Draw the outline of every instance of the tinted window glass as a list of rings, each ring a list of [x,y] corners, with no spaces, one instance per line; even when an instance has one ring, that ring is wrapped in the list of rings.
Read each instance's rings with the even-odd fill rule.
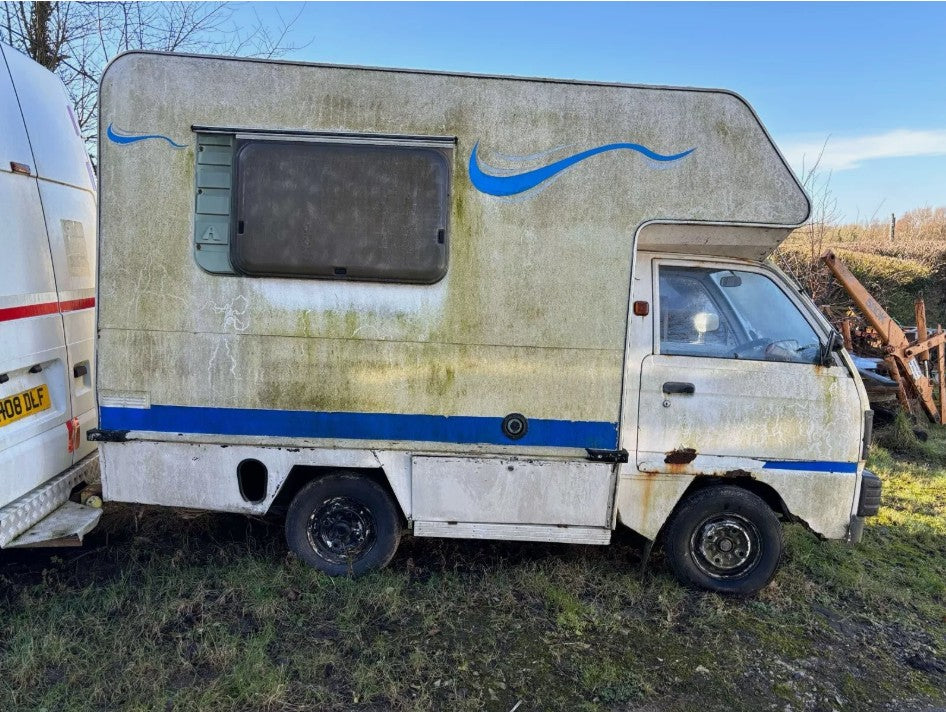
[[[261,140],[237,141],[233,168],[234,190],[231,224],[230,256],[233,266],[243,274],[432,283],[444,276],[447,265],[447,203],[449,191],[449,166],[444,152],[433,148],[406,146]]]

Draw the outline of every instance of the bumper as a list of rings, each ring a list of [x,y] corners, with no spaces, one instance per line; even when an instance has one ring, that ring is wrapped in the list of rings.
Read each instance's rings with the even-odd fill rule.
[[[858,543],[862,538],[865,517],[877,516],[881,503],[882,483],[879,477],[865,469],[862,473],[860,492],[856,513],[852,518],[849,530],[848,540],[853,544]]]

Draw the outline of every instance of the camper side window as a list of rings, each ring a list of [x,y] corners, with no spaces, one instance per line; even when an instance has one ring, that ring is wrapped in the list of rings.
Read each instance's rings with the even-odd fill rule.
[[[715,268],[659,266],[659,309],[660,351],[665,354],[815,364],[819,353],[820,341],[815,331],[796,307],[770,278],[755,272]]]
[[[448,259],[447,223],[450,175],[449,148],[427,145],[373,143],[363,140],[298,140],[236,135],[203,147],[199,139],[196,243],[200,243],[212,221],[221,244],[197,245],[197,261],[209,271],[236,273],[256,277],[287,277],[378,281],[429,284],[439,281],[446,274]],[[209,165],[202,169],[202,163],[217,162],[230,180],[222,181]],[[222,224],[210,199],[218,191]],[[226,183],[225,192],[214,185],[203,186],[201,181]],[[226,260],[223,269],[215,269],[211,259]],[[203,219],[201,198],[210,217]]]

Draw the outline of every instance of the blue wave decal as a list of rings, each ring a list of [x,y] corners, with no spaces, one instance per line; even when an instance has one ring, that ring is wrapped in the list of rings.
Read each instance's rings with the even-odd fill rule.
[[[680,153],[666,155],[657,153],[640,144],[632,143],[613,143],[584,151],[542,167],[522,173],[510,175],[493,175],[483,172],[478,163],[478,141],[471,152],[468,171],[472,183],[481,192],[496,196],[511,196],[528,191],[561,172],[586,159],[598,154],[615,150],[633,150],[653,160],[661,162],[672,162],[683,158],[692,153],[695,147]]]
[[[117,133],[113,128],[111,122],[107,128],[106,134],[111,141],[118,144],[129,144],[145,140],[154,139],[161,139],[168,142],[168,144],[175,148],[182,149],[186,147],[184,144],[179,144],[175,142],[167,136],[155,134],[139,135],[127,135],[123,133]]]

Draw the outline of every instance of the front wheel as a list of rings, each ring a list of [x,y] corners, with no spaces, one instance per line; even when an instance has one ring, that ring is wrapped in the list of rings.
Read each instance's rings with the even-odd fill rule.
[[[772,579],[779,565],[783,549],[781,525],[771,508],[757,495],[736,486],[721,485],[699,490],[681,503],[668,522],[665,539],[665,549],[674,574],[685,584],[721,593],[744,595],[756,593]]]
[[[357,576],[371,570],[383,568],[392,558],[400,541],[401,528],[398,510],[390,495],[376,482],[364,476],[353,474],[334,474],[320,478],[306,485],[293,499],[288,511],[285,524],[286,539],[290,550],[306,563],[332,576]]]

